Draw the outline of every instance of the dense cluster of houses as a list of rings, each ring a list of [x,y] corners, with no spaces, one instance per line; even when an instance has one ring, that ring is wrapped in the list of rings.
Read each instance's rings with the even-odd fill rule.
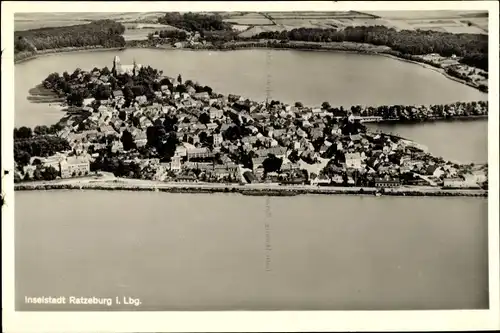
[[[362,186],[391,187],[406,185],[429,185],[453,187],[467,187],[484,181],[479,170],[475,173],[465,168],[433,157],[426,152],[426,148],[410,141],[378,133],[362,132],[355,134],[343,135],[340,124],[329,121],[328,112],[320,107],[314,108],[276,103],[253,102],[236,95],[225,96],[197,91],[189,85],[185,93],[176,92],[177,80],[170,78],[171,86],[161,86],[160,90],[155,92],[156,96],[167,103],[153,103],[144,96],[137,96],[130,106],[124,108],[124,99],[122,90],[114,90],[109,100],[101,101],[97,110],[92,109],[93,99],[86,99],[81,111],[68,114],[65,128],[57,134],[68,140],[72,148],[71,152],[40,160],[43,164],[55,166],[63,178],[87,174],[90,170],[89,164],[107,149],[123,158],[123,162],[134,162],[141,167],[142,178],[165,181],[175,181],[278,182],[286,184],[347,185],[360,185],[359,179],[363,179]],[[166,117],[177,117],[176,132],[179,143],[170,162],[166,163],[157,158],[145,159],[136,151],[125,151],[121,138],[124,132],[128,130],[138,148],[147,146],[147,128]],[[264,165],[269,156],[281,159],[279,167],[267,173]],[[250,156],[252,167],[244,167],[239,157],[243,154]],[[115,66],[122,71],[134,71],[137,65],[130,66],[116,65],[119,59],[115,59]],[[350,115],[347,122],[353,123],[360,119]],[[410,181],[401,175],[414,174]],[[468,172],[467,180],[460,178]],[[82,121],[82,112],[87,114]],[[91,73],[100,79],[98,73]]]

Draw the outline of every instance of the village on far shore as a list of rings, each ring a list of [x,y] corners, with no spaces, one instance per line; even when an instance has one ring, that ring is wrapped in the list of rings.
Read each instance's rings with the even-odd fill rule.
[[[237,95],[221,95],[213,92],[211,88],[190,81],[166,76],[160,71],[138,64],[122,65],[119,58],[115,57],[112,70],[107,68],[85,71],[78,69],[72,74],[51,74],[38,89],[39,94],[54,98],[54,91],[68,103],[65,115],[58,124],[31,129],[24,127],[15,130],[16,183],[38,180],[51,180],[83,177],[100,172],[112,172],[115,176],[169,182],[247,183],[269,183],[285,185],[352,186],[383,188],[394,188],[405,186],[459,189],[488,189],[487,165],[462,164],[430,155],[426,147],[412,141],[385,133],[369,131],[363,123],[374,121],[421,121],[446,118],[488,116],[488,103],[484,101],[428,106],[391,106],[369,107],[354,106],[349,110],[333,107],[327,102],[317,107],[308,107],[299,102],[290,105],[275,101],[254,102]]]

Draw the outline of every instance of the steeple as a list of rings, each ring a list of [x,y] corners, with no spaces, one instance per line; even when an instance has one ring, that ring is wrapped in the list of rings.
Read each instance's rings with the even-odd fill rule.
[[[113,74],[115,75],[118,73],[116,72],[121,72],[121,65],[120,58],[117,56],[115,56],[113,62]]]
[[[137,73],[137,66],[135,58],[133,60],[133,75],[134,77]]]

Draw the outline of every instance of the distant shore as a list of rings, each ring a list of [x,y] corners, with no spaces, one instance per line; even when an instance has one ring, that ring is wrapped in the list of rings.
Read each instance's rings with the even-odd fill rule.
[[[382,189],[370,187],[347,187],[325,186],[299,185],[257,184],[249,184],[245,185],[213,183],[172,183],[130,179],[118,179],[106,181],[95,181],[89,180],[82,182],[75,180],[67,182],[63,181],[47,182],[17,183],[14,187],[14,191],[53,190],[83,190],[154,191],[176,193],[238,193],[243,195],[266,196],[290,196],[306,194],[339,195],[369,195],[400,196],[453,196],[488,197],[488,191],[480,189],[445,189],[430,187],[404,187]]]
[[[85,47],[67,47],[56,49],[51,49],[41,50],[34,54],[23,58],[16,58],[16,54],[14,57],[14,63],[17,64],[29,61],[29,60],[33,60],[40,57],[51,55],[59,53],[71,53],[82,52],[105,51],[109,51],[122,50],[127,47],[119,47],[107,48],[99,46],[87,46]]]
[[[131,49],[148,49],[165,50],[204,51],[208,50],[221,51],[231,51],[243,49],[264,49],[287,50],[310,51],[337,52],[355,53],[373,55],[379,55],[419,65],[428,69],[433,70],[443,75],[449,79],[466,85],[479,90],[477,86],[464,80],[451,76],[443,69],[421,62],[404,58],[397,55],[389,48],[368,44],[347,42],[331,43],[311,43],[311,47],[304,46],[302,43],[300,47],[295,47],[292,45],[281,45],[279,48],[274,45],[268,45],[263,42],[243,44],[247,42],[232,45],[229,43],[225,45],[234,46],[234,48],[219,48],[211,46],[186,47],[178,48],[164,44],[156,46],[145,44],[141,45],[142,41],[130,41],[134,44],[121,47],[106,48],[99,46],[72,47],[68,47],[57,49],[50,49],[42,50],[28,57],[16,59],[16,54],[14,63],[17,64],[35,59],[41,56],[45,56],[58,53],[65,53],[95,51],[109,51]]]

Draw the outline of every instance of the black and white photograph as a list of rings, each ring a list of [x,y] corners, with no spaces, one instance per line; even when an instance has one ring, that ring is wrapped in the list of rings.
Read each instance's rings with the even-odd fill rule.
[[[498,3],[494,1],[398,2],[371,1],[267,2],[42,2],[2,1],[2,224],[4,305],[11,331],[111,331],[111,323],[99,325],[105,314],[131,322],[142,313],[159,317],[181,314],[183,323],[165,327],[177,331],[266,331],[266,319],[275,331],[335,330],[333,319],[321,324],[300,317],[344,313],[343,330],[375,330],[352,317],[356,314],[419,314],[419,320],[406,319],[398,330],[441,329],[431,323],[440,313],[458,318],[444,320],[449,330],[469,328],[499,329],[498,248]],[[28,316],[52,318],[39,325]],[[217,324],[202,326],[212,313]],[[139,331],[139,323],[119,329]],[[76,314],[88,319],[69,322]]]

